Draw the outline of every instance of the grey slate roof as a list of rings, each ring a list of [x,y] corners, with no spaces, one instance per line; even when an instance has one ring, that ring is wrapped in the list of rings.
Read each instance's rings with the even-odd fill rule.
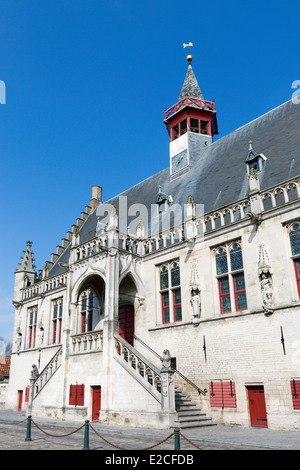
[[[122,195],[128,197],[128,207],[135,203],[142,203],[150,210],[151,204],[155,204],[157,200],[159,185],[162,192],[173,197],[174,203],[187,204],[188,195],[192,195],[196,204],[204,204],[205,213],[234,202],[247,196],[249,188],[245,161],[248,155],[249,141],[252,141],[253,149],[259,154],[264,154],[267,158],[264,169],[260,175],[260,186],[262,190],[280,183],[300,174],[300,107],[289,100],[285,103],[215,142],[206,148],[199,159],[188,172],[175,179],[170,178],[169,167],[163,170],[125,191]],[[96,236],[97,215],[95,210],[87,219],[80,230],[80,238],[81,244]],[[50,275],[54,275],[64,270],[56,262],[50,271]],[[58,261],[62,262],[67,261],[69,249],[66,249]],[[118,210],[118,196],[106,202],[114,205]],[[166,161],[170,157],[166,155]]]
[[[187,95],[190,97],[201,99],[204,99],[202,93],[195,75],[192,68],[191,64],[189,64],[185,79],[183,85],[181,92],[179,96],[178,101],[182,100]]]

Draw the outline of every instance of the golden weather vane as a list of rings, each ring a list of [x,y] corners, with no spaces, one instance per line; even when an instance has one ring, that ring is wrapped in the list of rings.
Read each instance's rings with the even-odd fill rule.
[[[192,62],[193,57],[192,56],[190,53],[190,47],[193,47],[193,43],[191,42],[187,43],[189,44],[183,43],[183,48],[184,48],[188,47],[188,54],[187,58],[186,58],[189,63]]]

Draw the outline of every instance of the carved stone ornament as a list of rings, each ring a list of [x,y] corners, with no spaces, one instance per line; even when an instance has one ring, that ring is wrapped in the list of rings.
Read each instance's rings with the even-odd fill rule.
[[[201,293],[200,286],[199,273],[197,264],[193,264],[191,272],[190,285],[190,301],[192,309],[193,321],[194,325],[196,326],[200,323],[201,307]]]
[[[39,376],[39,372],[37,367],[34,363],[32,366],[31,374],[31,378],[32,380],[36,380]]]
[[[262,298],[264,313],[268,315],[272,314],[274,310],[274,297],[272,277],[272,270],[267,251],[265,247],[264,243],[261,243],[259,249],[259,264],[258,268],[260,283]]]
[[[165,349],[163,352],[163,358],[161,359],[162,363],[162,371],[167,371],[171,369],[171,356],[169,350]]]
[[[17,337],[15,342],[17,347],[17,354],[21,353],[20,352],[22,340],[22,333],[20,327],[18,327],[17,332]]]
[[[196,288],[191,289],[191,300],[190,300],[192,308],[193,318],[193,323],[195,324],[199,324],[200,322],[201,308],[201,302],[200,291],[198,288]]]

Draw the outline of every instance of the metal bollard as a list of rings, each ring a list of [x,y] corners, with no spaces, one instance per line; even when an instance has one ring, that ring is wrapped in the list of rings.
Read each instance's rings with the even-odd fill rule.
[[[31,416],[28,416],[27,419],[27,432],[26,436],[25,441],[29,441],[33,440],[31,438]]]
[[[175,449],[173,450],[180,450],[180,429],[176,428],[175,427],[174,434],[174,439]]]
[[[89,447],[89,420],[86,420],[85,422],[84,439],[84,445],[82,450],[90,450]]]

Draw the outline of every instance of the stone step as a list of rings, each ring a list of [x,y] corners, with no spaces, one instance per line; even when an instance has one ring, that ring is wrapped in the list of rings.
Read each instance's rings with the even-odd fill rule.
[[[195,417],[193,416],[198,416],[202,417],[207,415],[206,414],[202,412],[200,411],[202,410],[198,410],[194,412],[190,410],[181,410],[176,412],[179,417],[186,417],[190,416]]]
[[[174,428],[178,428],[182,429],[198,427],[211,426],[216,425],[206,414],[202,412],[192,400],[183,393],[178,390],[175,390],[175,405],[177,413],[177,418],[174,423]]]
[[[173,428],[187,429],[188,428],[206,427],[211,426],[215,426],[218,424],[211,422],[213,421],[206,420],[208,421],[196,421],[192,423],[188,422],[189,423],[185,423],[175,422]]]

